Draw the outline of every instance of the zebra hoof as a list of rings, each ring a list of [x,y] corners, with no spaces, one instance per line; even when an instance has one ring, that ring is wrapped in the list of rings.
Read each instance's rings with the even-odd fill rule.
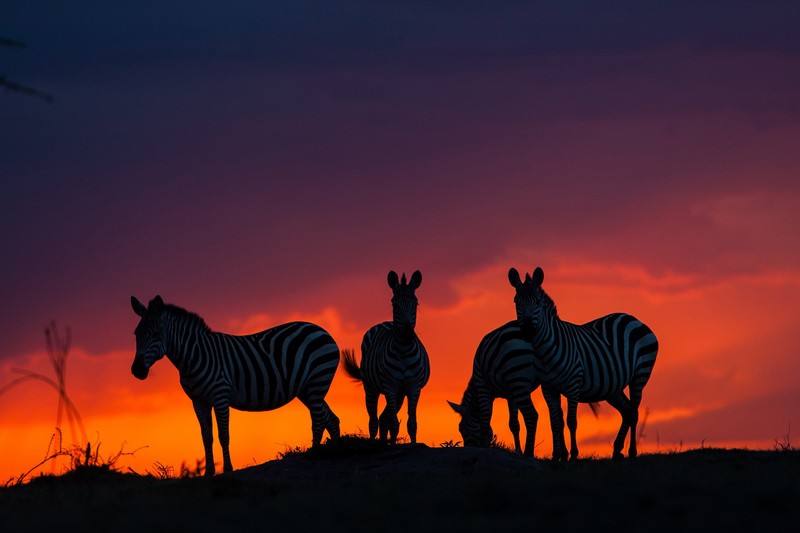
[[[612,456],[612,459],[615,461],[622,461],[625,459],[624,455],[620,452],[619,451],[615,451]]]

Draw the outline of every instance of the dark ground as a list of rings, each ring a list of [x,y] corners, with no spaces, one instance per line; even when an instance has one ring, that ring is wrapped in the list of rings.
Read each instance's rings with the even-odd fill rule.
[[[593,531],[800,531],[800,451],[758,451],[705,449],[676,453],[640,456],[636,461],[584,460],[567,463],[523,459],[498,449],[430,448],[424,445],[400,445],[387,449],[366,449],[302,454],[206,479],[160,479],[93,468],[79,469],[59,477],[41,476],[24,485],[0,489],[0,531],[137,531],[220,531],[285,528],[291,531],[517,531],[536,532],[588,530]]]

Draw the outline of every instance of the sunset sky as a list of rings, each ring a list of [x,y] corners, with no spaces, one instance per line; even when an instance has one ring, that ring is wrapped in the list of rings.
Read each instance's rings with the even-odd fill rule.
[[[540,265],[561,318],[578,324],[617,310],[633,314],[652,328],[660,340],[659,358],[641,405],[648,415],[640,448],[644,452],[704,445],[766,448],[800,425],[800,36],[800,3],[786,1],[614,2],[310,2],[128,2],[8,0],[0,4],[0,37],[25,42],[26,48],[0,47],[0,76],[51,95],[53,101],[0,90],[0,276],[0,387],[18,377],[13,367],[53,375],[45,353],[44,328],[53,318],[73,331],[66,384],[92,442],[102,442],[101,454],[146,447],[123,462],[138,471],[202,458],[201,432],[175,370],[165,358],[142,383],[130,374],[137,318],[129,306],[131,294],[146,302],[154,296],[200,314],[213,329],[243,335],[291,320],[311,320],[328,329],[341,348],[357,348],[370,325],[392,318],[386,272],[423,272],[417,332],[430,353],[432,372],[419,404],[419,441],[432,445],[461,438],[446,400],[460,400],[470,374],[475,349],[483,335],[514,317],[513,292],[505,276],[510,265],[527,272]],[[54,428],[58,396],[43,383],[27,382],[0,396],[0,483],[42,460]],[[311,444],[310,416],[296,401],[278,412],[233,414],[230,433],[234,468],[270,460],[287,447]],[[362,389],[339,371],[327,400],[347,433],[368,430]],[[606,404],[597,419],[580,407],[579,445],[583,451],[609,456],[620,416]],[[551,455],[547,414],[538,390],[533,396],[540,415],[537,457]],[[497,402],[492,426],[501,440],[512,443],[504,404]]]

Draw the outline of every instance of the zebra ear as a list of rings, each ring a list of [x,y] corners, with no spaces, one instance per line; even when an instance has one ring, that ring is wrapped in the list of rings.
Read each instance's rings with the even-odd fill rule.
[[[399,281],[398,276],[396,272],[392,270],[388,274],[388,279],[387,277],[388,284],[393,290],[399,285]]]
[[[412,290],[416,290],[421,284],[422,277],[420,272],[421,271],[417,270],[412,274],[409,285]]]
[[[459,414],[463,416],[464,412],[464,408],[460,405],[455,403],[448,400],[447,402],[454,411]]]
[[[148,309],[156,314],[160,314],[163,308],[164,303],[159,294],[149,303]]]
[[[542,268],[537,266],[533,273],[532,280],[533,281],[535,285],[541,286],[542,283],[544,278],[544,273]]]
[[[147,308],[136,298],[133,296],[131,296],[131,304],[134,312],[140,317],[144,317],[147,312]]]
[[[519,288],[522,284],[519,273],[516,269],[512,267],[508,273],[508,278],[511,285],[515,288]]]

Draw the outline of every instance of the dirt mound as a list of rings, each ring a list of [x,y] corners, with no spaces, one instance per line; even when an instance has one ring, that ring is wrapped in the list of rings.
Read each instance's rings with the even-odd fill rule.
[[[479,473],[520,473],[536,471],[543,467],[536,461],[497,449],[465,448],[432,448],[424,444],[399,444],[394,446],[355,453],[335,454],[307,452],[236,471],[231,475],[246,478],[256,478],[278,481],[316,481],[320,479],[373,479],[385,477],[406,477],[468,475]]]

